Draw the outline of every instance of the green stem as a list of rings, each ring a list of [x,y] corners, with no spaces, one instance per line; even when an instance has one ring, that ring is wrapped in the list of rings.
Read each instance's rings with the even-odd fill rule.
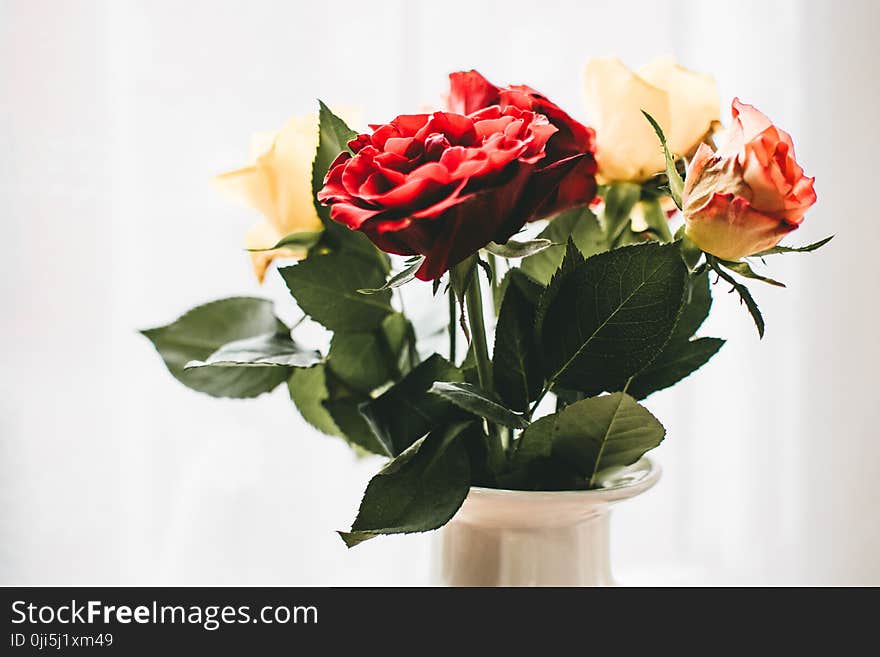
[[[454,366],[456,362],[456,348],[458,324],[457,321],[457,307],[455,295],[451,289],[448,294],[449,322],[448,330],[449,334],[449,360]]]
[[[465,300],[468,322],[480,386],[485,392],[492,393],[493,387],[491,363],[489,359],[479,276],[475,271],[465,294]]]
[[[546,387],[544,387],[529,410],[528,413],[528,418],[531,419],[531,418],[541,402],[548,392],[550,392],[554,382],[551,381]]]
[[[491,395],[493,391],[492,366],[489,358],[480,282],[479,271],[474,271],[469,284],[465,292],[465,302],[467,314],[467,319],[480,387]],[[505,452],[504,443],[499,426],[486,419],[486,426],[488,433],[490,453],[495,453],[501,461]]]

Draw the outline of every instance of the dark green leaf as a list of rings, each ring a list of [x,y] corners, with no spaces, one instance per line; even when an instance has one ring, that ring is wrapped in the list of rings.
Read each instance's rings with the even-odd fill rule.
[[[328,359],[328,366],[335,375],[348,386],[364,394],[368,394],[388,381],[393,377],[394,358],[388,349],[381,331],[358,332],[337,331],[332,338]]]
[[[351,444],[384,456],[390,456],[375,436],[358,409],[359,405],[364,399],[342,385],[334,379],[332,374],[328,374],[324,363],[320,363],[311,368],[294,370],[288,382],[290,396],[301,416],[311,425],[325,434],[344,438]]]
[[[678,208],[682,208],[681,198],[683,190],[684,182],[676,167],[674,159],[668,148],[665,136],[661,128],[654,118],[642,109],[642,112],[654,129],[660,141],[664,154],[666,165],[666,170],[670,192],[672,198]]]
[[[489,242],[484,248],[492,254],[500,257],[509,258],[522,258],[539,253],[555,245],[550,239],[539,238],[533,240],[522,242],[511,239],[503,244],[498,244],[494,242]]]
[[[685,378],[704,365],[721,347],[725,341],[717,338],[700,338],[692,341],[670,343],[652,363],[634,377],[627,388],[627,392],[635,398],[640,400],[657,391],[670,387]]]
[[[312,168],[312,182],[313,198],[322,189],[324,179],[330,166],[339,154],[349,150],[347,145],[350,140],[357,136],[356,131],[350,129],[343,120],[334,114],[323,102],[319,100],[319,142]],[[318,213],[325,225],[329,222],[329,208],[320,204],[315,199],[315,206]]]
[[[431,430],[462,415],[457,407],[439,396],[427,392],[436,381],[463,381],[462,372],[436,353],[415,367],[411,372],[377,398],[363,405],[361,411],[391,455],[398,455]]]
[[[349,398],[334,400],[325,400],[323,405],[343,436],[348,442],[372,453],[384,456],[390,456],[373,432],[366,420],[360,412],[358,402]]]
[[[310,248],[309,256],[341,252],[360,258],[381,270],[383,283],[390,270],[390,258],[375,247],[366,236],[330,219],[330,209],[318,202],[316,196],[322,187],[324,179],[330,166],[339,154],[349,150],[347,143],[358,134],[349,128],[342,119],[332,113],[323,102],[319,101],[319,142],[312,168],[312,188],[315,207],[325,228],[318,241]]]
[[[561,264],[566,250],[565,244],[571,239],[585,257],[598,253],[606,249],[604,236],[595,215],[586,207],[563,212],[550,222],[538,237],[551,241],[554,245],[541,252],[523,259],[519,268],[531,278],[543,285],[547,285]]]
[[[448,522],[460,507],[470,489],[470,468],[467,448],[462,438],[472,422],[460,422],[434,431],[412,445],[384,468],[368,484],[356,518],[350,532],[339,532],[348,548],[380,534],[410,533],[427,531],[438,528]]]
[[[560,412],[540,419],[526,429],[517,445],[513,460],[513,470],[531,472],[531,476],[541,476],[545,487],[554,489],[570,487],[578,480],[581,488],[593,488],[597,482],[597,474],[609,468],[629,465],[636,462],[644,453],[660,444],[666,432],[652,414],[625,393],[618,393],[585,399],[573,403]],[[562,477],[561,481],[553,481],[547,477]]]
[[[602,217],[608,244],[615,244],[623,233],[631,227],[631,216],[633,208],[640,198],[641,188],[639,184],[627,182],[619,182],[608,185],[605,191]]]
[[[501,425],[518,429],[524,429],[529,423],[520,415],[505,407],[480,388],[472,384],[455,382],[435,382],[428,392],[439,396],[454,404],[463,410],[476,416]]]
[[[640,245],[624,247],[594,256],[567,271],[565,263],[541,297],[536,318],[536,332],[544,359],[545,375],[548,381],[591,396],[605,390],[619,390],[628,378],[649,364],[666,343],[674,327],[684,299],[687,271],[675,244],[662,245],[653,242]]]
[[[341,254],[346,256],[350,259],[359,259],[374,268],[378,269],[381,275],[380,279],[383,283],[390,272],[390,257],[377,248],[373,244],[363,233],[351,230],[346,226],[330,220],[325,227],[320,239],[308,252],[308,257],[330,254]]]
[[[737,262],[718,259],[719,263],[726,268],[744,277],[762,281],[771,285],[779,287],[787,287],[783,283],[761,275],[753,271],[748,263],[741,261]]]
[[[290,291],[302,310],[327,328],[334,331],[363,331],[378,328],[387,315],[393,312],[390,302],[391,292],[385,291],[370,295],[359,294],[356,290],[369,286],[379,287],[384,281],[382,273],[375,267],[359,258],[351,258],[342,253],[312,256],[292,266],[281,268],[280,272]]]
[[[505,278],[507,284],[496,328],[493,358],[493,377],[495,388],[503,400],[514,409],[524,411],[541,390],[543,382],[543,376],[540,365],[540,356],[534,334],[536,304],[540,289],[514,268]],[[530,297],[523,289],[533,288],[535,296]],[[525,279],[521,285],[518,279]]]
[[[712,305],[708,271],[689,276],[685,302],[669,342],[671,344],[686,341],[693,336],[708,316]]]
[[[288,368],[271,365],[248,367],[234,366],[184,369],[189,362],[205,360],[226,344],[243,339],[288,330],[275,316],[271,302],[262,299],[243,297],[234,297],[213,302],[194,308],[169,325],[142,331],[143,335],[153,343],[172,375],[187,387],[213,396],[242,398],[253,397],[273,389],[289,377]]]
[[[791,247],[779,245],[767,250],[754,254],[754,257],[762,257],[768,255],[783,253],[796,253],[811,252],[820,248],[832,240],[835,235],[832,235],[816,242],[802,247]]]
[[[418,356],[415,330],[412,324],[400,313],[395,312],[385,318],[382,323],[381,332],[387,352],[390,356],[393,373],[395,379],[408,373],[418,362]]]
[[[185,370],[202,367],[221,367],[232,366],[259,367],[268,365],[290,367],[310,367],[320,361],[322,357],[319,351],[304,348],[296,343],[291,337],[288,331],[281,333],[269,333],[254,337],[234,341],[226,344],[212,354],[204,361],[191,361],[184,366]]]

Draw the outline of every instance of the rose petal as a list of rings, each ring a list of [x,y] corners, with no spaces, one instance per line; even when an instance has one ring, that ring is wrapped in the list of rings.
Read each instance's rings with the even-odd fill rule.
[[[686,217],[686,235],[702,250],[725,260],[736,260],[773,247],[788,233],[797,228],[797,225],[764,214],[754,209],[747,200],[733,195],[715,194],[701,210]]]
[[[639,70],[639,74],[646,82],[666,92],[668,97],[670,122],[669,130],[665,134],[671,152],[687,156],[711,129],[713,123],[720,120],[720,98],[716,82],[711,76],[691,71],[677,65],[672,57],[657,58]]]
[[[475,70],[458,72],[449,74],[450,90],[447,104],[452,111],[462,114],[467,114],[496,103],[498,98],[498,88],[493,85],[484,77]]]
[[[647,111],[667,133],[671,128],[671,119],[668,93],[634,74],[617,58],[597,58],[587,64],[584,80],[586,96],[587,114],[596,134],[596,156],[601,176],[607,180],[643,180],[665,168],[665,161],[652,127],[641,112]]]

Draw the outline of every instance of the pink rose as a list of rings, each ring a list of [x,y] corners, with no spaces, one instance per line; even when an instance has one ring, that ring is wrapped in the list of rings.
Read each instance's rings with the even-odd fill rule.
[[[686,223],[686,234],[702,251],[726,260],[735,260],[772,248],[788,233],[796,229],[803,220],[804,213],[816,200],[813,184],[814,178],[806,177],[795,159],[794,147],[790,135],[774,126],[768,118],[754,107],[734,99],[732,107],[733,122],[726,142],[715,152],[704,143],[700,146],[688,168],[682,198],[683,212]]]

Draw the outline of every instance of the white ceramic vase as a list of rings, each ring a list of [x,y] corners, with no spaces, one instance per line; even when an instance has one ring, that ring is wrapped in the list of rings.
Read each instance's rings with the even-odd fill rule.
[[[609,552],[609,518],[612,504],[639,494],[653,486],[660,477],[660,467],[647,457],[603,479],[601,488],[585,491],[539,492],[473,488],[458,512],[439,532],[435,577],[439,584],[449,586],[613,586]]]

